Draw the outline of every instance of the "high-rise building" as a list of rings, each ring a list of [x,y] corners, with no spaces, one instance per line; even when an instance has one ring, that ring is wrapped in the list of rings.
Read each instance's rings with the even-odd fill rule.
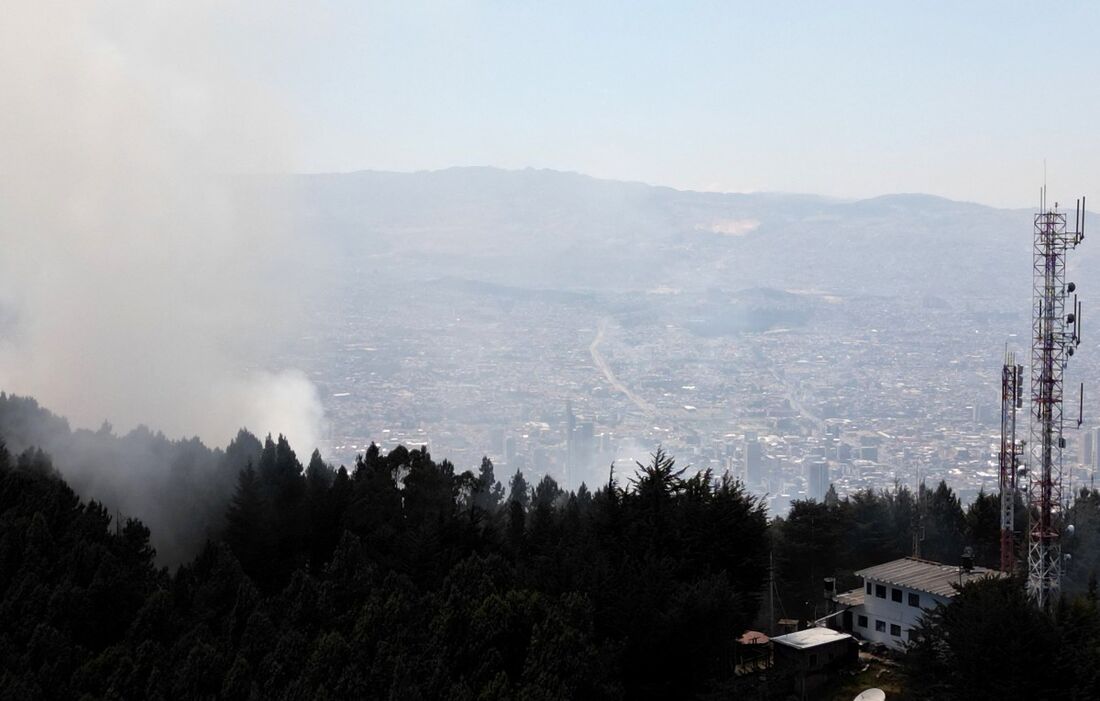
[[[1087,464],[1096,472],[1100,471],[1100,427],[1096,427],[1086,432],[1091,438],[1092,449],[1090,459]]]
[[[827,460],[816,458],[810,460],[805,466],[805,475],[807,482],[808,497],[819,501],[823,500],[828,490],[830,483],[830,474]]]
[[[594,447],[594,423],[591,421],[578,421],[573,431],[573,435],[572,446],[573,452],[571,456],[572,467],[577,468],[584,468],[591,459]]]
[[[506,434],[505,429],[500,427],[494,427],[489,430],[489,440],[490,450],[495,452],[499,450],[499,453],[502,457],[504,453],[503,446],[504,438]]]
[[[516,441],[514,436],[509,435],[504,438],[502,451],[507,465],[511,466],[515,462],[516,454]]]
[[[755,433],[746,432],[743,445],[743,469],[746,483],[753,485],[759,485],[764,481],[763,467],[763,453],[762,446]]]

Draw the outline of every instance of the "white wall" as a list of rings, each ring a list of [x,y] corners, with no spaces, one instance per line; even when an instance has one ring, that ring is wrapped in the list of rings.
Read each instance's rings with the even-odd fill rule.
[[[937,603],[947,603],[947,598],[903,587],[899,587],[879,581],[864,579],[864,605],[852,608],[853,620],[853,632],[867,640],[888,645],[896,649],[902,649],[909,638],[909,630],[916,627],[923,614],[923,609],[933,608]],[[910,605],[909,598],[912,593],[919,597],[919,607]],[[896,603],[893,599],[893,591],[901,591],[901,601]],[[885,598],[878,598],[877,587],[885,587]],[[892,634],[892,626],[899,626],[900,636]],[[881,621],[884,627],[882,631],[876,630],[876,621]],[[866,626],[860,626],[860,616],[867,617]],[[871,584],[871,593],[867,593],[867,583]]]

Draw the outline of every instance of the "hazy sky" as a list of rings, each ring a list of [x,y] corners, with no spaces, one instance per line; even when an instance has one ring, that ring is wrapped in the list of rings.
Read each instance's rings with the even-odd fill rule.
[[[266,367],[262,354],[302,311],[283,281],[303,260],[292,248],[288,212],[245,196],[222,175],[249,172],[434,169],[457,165],[554,168],[696,189],[797,191],[851,197],[915,190],[1000,205],[1031,206],[1048,160],[1052,197],[1068,201],[1082,192],[1100,201],[1097,68],[1100,5],[1062,6],[1043,15],[1037,3],[935,8],[932,3],[782,6],[775,3],[684,3],[368,2],[348,0],[277,4],[266,1],[23,0],[0,9],[0,249],[11,254],[0,258],[0,387],[33,395],[85,426],[109,417],[123,428],[144,420],[175,435],[195,433],[222,443],[243,421],[257,432],[285,430],[309,446],[323,424],[315,387],[295,368]]]
[[[1085,192],[1100,198],[1100,47],[1100,4],[876,2],[847,3],[707,2],[367,2],[351,0],[305,3],[293,11],[271,11],[268,4],[240,4],[215,30],[241,68],[285,103],[298,122],[298,167],[309,172],[370,168],[410,170],[462,165],[535,166],[698,189],[805,191],[846,197],[915,190],[1000,205],[1029,206],[1035,198],[1046,157],[1052,194],[1065,198]]]
[[[295,249],[287,218],[268,200],[256,200],[224,174],[242,170],[284,171],[293,168],[297,132],[264,87],[236,70],[240,54],[224,52],[210,30],[225,15],[211,3],[77,2],[70,0],[36,0],[4,6],[0,13],[0,294],[0,390],[32,395],[79,426],[96,427],[106,418],[123,432],[142,421],[174,437],[198,434],[213,445],[224,445],[242,424],[261,434],[285,432],[307,456],[322,429],[322,409],[316,389],[302,371],[267,363],[271,352],[295,332],[299,295],[285,283],[310,259]]]

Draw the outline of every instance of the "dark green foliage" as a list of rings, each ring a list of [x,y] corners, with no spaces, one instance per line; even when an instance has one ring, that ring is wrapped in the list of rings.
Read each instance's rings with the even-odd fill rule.
[[[566,493],[548,476],[531,488],[520,472],[505,503],[487,460],[477,476],[432,460],[424,450],[366,451],[351,474],[326,466],[316,453],[304,471],[284,438],[259,442],[242,432],[226,452],[245,460],[224,523],[224,543],[212,542],[173,577],[154,569],[148,529],[132,519],[119,526],[98,502],[81,503],[57,476],[44,452],[28,450],[15,459],[0,449],[0,680],[5,695],[22,698],[532,698],[687,698],[739,689],[731,665],[733,640],[758,613],[769,543],[764,511],[736,482],[704,472],[689,477],[660,449],[623,490],[613,482],[596,492]],[[1091,595],[1060,606],[1052,616],[1037,613],[1023,600],[1018,582],[970,586],[951,605],[932,614],[904,663],[915,698],[1013,697],[1037,691],[1039,682],[1022,672],[1023,640],[1037,642],[1057,673],[1043,686],[1090,698],[1100,660],[1093,545],[1100,530],[1100,499],[1085,491],[1073,509],[1078,535],[1066,545],[1080,555],[1068,577]],[[983,561],[995,553],[997,499],[984,494],[963,514],[954,495],[943,485],[914,495],[906,489],[794,504],[788,518],[774,523],[777,575],[789,608],[810,619],[824,578],[910,553],[918,522],[925,530],[924,548],[950,553],[972,544]]]
[[[922,484],[916,494],[902,485],[883,492],[864,490],[840,499],[832,491],[822,503],[811,500],[794,502],[787,517],[774,521],[775,559],[782,610],[789,616],[808,621],[822,616],[827,610],[825,594],[827,577],[836,578],[837,591],[855,587],[860,581],[852,574],[860,569],[915,554],[914,546],[919,545],[919,557],[949,564],[958,564],[965,547],[971,546],[980,565],[994,567],[999,565],[999,495],[981,493],[965,514],[955,493],[942,480],[933,491]],[[1022,505],[1017,504],[1018,532],[1023,532],[1027,518]]]
[[[513,476],[507,502],[487,460],[477,475],[431,459],[426,451],[397,448],[385,456],[374,445],[357,460],[353,474],[327,466],[316,452],[304,471],[284,437],[259,442],[243,432],[225,453],[245,461],[216,536],[173,576],[154,568],[148,528],[131,519],[119,527],[97,502],[82,503],[55,473],[46,454],[31,450],[14,459],[0,449],[0,668],[4,694],[27,698],[339,698],[570,699],[690,697],[730,686],[733,642],[755,617],[767,567],[767,522],[762,506],[735,482],[705,472],[688,478],[660,449],[628,486],[566,492],[549,476],[530,487],[521,472]]]
[[[149,526],[160,565],[174,567],[196,556],[206,539],[213,536],[223,528],[223,518],[239,473],[250,462],[257,466],[263,445],[253,436],[242,429],[225,450],[211,450],[196,439],[171,440],[142,426],[123,436],[115,436],[107,422],[97,431],[71,430],[67,422],[40,407],[35,400],[0,392],[0,435],[14,454],[31,448],[44,450],[55,459],[63,477],[83,497],[99,501],[117,521],[136,517]]]
[[[997,560],[999,497],[982,493],[965,512],[947,485],[854,494],[794,503],[788,516],[769,525],[761,503],[730,478],[682,469],[661,448],[621,487],[613,475],[601,489],[566,492],[548,475],[530,483],[519,470],[508,481],[507,499],[488,458],[473,472],[460,472],[421,449],[383,452],[373,444],[349,470],[332,468],[315,451],[305,469],[284,437],[260,441],[242,430],[222,454],[193,441],[170,443],[145,432],[116,439],[107,427],[98,432],[75,432],[72,444],[109,457],[123,443],[158,450],[171,467],[165,485],[176,493],[167,510],[188,512],[194,522],[185,538],[196,556],[173,575],[155,568],[149,528],[94,501],[82,502],[58,475],[46,453],[30,447],[14,457],[0,447],[0,698],[325,698],[482,699],[722,698],[748,688],[733,674],[734,640],[758,617],[772,543],[783,612],[808,620],[824,614],[824,577],[838,577],[840,589],[854,585],[853,571],[911,553],[916,543],[925,557],[956,564],[965,545],[973,547],[980,565]],[[1068,599],[1047,615],[1028,606],[1018,581],[974,584],[928,618],[904,664],[913,698],[1041,697],[1040,687],[1090,699],[1100,679],[1100,621],[1096,585],[1100,546],[1100,496],[1084,489],[1067,516],[1078,529],[1063,545],[1074,557],[1066,572]],[[64,429],[15,400],[0,396],[0,420],[28,435],[57,436]],[[1026,655],[1048,661],[1053,672],[1044,682],[1031,679],[1018,662]],[[191,481],[216,472],[212,486]]]
[[[948,563],[958,563],[965,544],[965,518],[959,499],[942,480],[935,490],[929,490],[922,484],[918,493],[919,506],[922,516],[921,524],[923,528],[924,536],[921,551],[923,556],[936,561]]]
[[[1100,491],[1083,487],[1076,495],[1066,519],[1074,526],[1074,534],[1063,543],[1064,552],[1071,554],[1072,558],[1067,566],[1063,584],[1066,591],[1072,594],[1085,594],[1090,591],[1095,591],[1095,583],[1100,570]]]
[[[473,503],[483,512],[491,514],[502,504],[504,496],[503,487],[495,478],[493,462],[487,457],[483,457],[478,474]]]
[[[327,541],[323,514],[331,487],[327,468],[317,455],[308,479],[285,437],[280,436],[276,442],[268,435],[261,452],[257,469],[249,465],[239,475],[237,488],[227,511],[225,538],[247,574],[263,589],[270,590],[285,585],[293,571],[308,564],[321,565],[320,557],[333,542],[331,536]]]
[[[868,489],[860,491],[846,499],[844,521],[851,526],[846,536],[844,559],[850,562],[860,558],[873,563],[890,561],[896,557],[895,536],[889,502]]]
[[[517,470],[510,481],[510,488],[508,497],[508,501],[518,503],[525,510],[530,502],[530,494],[527,482],[521,471]]]
[[[648,698],[697,695],[730,675],[731,630],[745,630],[754,618],[767,568],[766,516],[760,503],[730,479],[714,480],[707,471],[685,480],[672,459],[659,449],[649,465],[641,465],[630,489],[604,488],[593,497],[591,513],[583,522],[590,537],[575,544],[541,576],[547,580],[570,570],[567,563],[579,559],[592,564],[573,571],[597,603],[596,629],[621,641],[625,691],[629,697]]]
[[[986,493],[982,489],[965,512],[965,531],[969,538],[967,545],[971,547],[977,564],[999,570],[1000,563],[1000,493]]]
[[[333,488],[340,474],[323,461],[319,451],[315,450],[306,471],[307,544],[309,570],[315,573],[322,569],[337,544],[342,529],[339,518],[340,512],[337,502],[340,501],[339,492]],[[343,482],[347,482],[347,473],[343,470]],[[345,488],[347,484],[342,484],[341,489]]]
[[[166,584],[166,577],[152,568],[154,553],[148,543],[149,531],[133,520],[116,529],[105,509],[96,502],[83,503],[57,475],[41,451],[27,451],[13,463],[6,450],[0,445],[0,622],[0,676],[4,693],[27,698],[70,698],[79,696],[77,682],[107,678],[107,672],[85,667],[98,656],[110,657],[112,674],[119,674],[134,663],[115,649],[123,644],[150,594]]]
[[[843,544],[849,523],[847,509],[832,508],[812,500],[794,502],[788,516],[778,527],[775,560],[777,576],[784,586],[781,590],[788,614],[805,621],[813,620],[826,612],[822,601],[823,577],[836,575],[845,563],[842,558],[848,552]]]
[[[264,527],[265,519],[265,511],[258,477],[256,472],[250,464],[239,476],[238,486],[227,513],[227,526],[224,539],[234,551],[243,568],[248,572],[259,573],[270,559],[273,543]]]
[[[947,700],[958,699],[1058,698],[1081,699],[1096,698],[1100,657],[1100,613],[1095,600],[1084,596],[1072,602],[1061,600],[1052,612],[1041,611],[1027,599],[1022,582],[1012,579],[986,579],[965,584],[949,605],[938,607],[927,614],[901,665],[907,681],[907,698]]]

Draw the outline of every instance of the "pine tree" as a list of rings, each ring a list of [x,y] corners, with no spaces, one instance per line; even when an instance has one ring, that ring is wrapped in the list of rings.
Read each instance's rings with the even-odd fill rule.
[[[525,511],[529,505],[531,496],[528,484],[521,471],[517,469],[510,482],[510,489],[508,499],[509,503],[518,503],[523,510]]]
[[[486,456],[481,461],[478,475],[474,501],[475,505],[483,511],[494,514],[503,500],[503,487],[495,478],[493,462]]]
[[[248,464],[239,474],[237,487],[227,513],[226,541],[246,572],[251,576],[261,579],[266,577],[265,569],[269,555],[269,545],[266,538],[264,512],[258,476],[252,465]]]

